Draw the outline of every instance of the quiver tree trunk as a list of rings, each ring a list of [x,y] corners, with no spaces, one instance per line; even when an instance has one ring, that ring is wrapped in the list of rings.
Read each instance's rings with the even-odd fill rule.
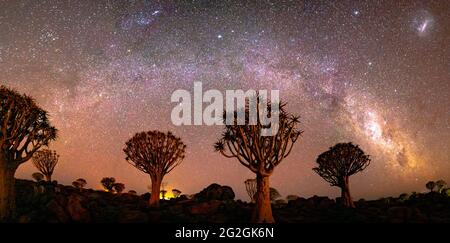
[[[347,207],[354,208],[355,206],[353,201],[351,197],[349,183],[349,177],[347,176],[343,178],[342,182],[341,191],[341,198],[343,205]]]
[[[14,216],[15,212],[15,180],[14,175],[17,168],[8,166],[6,160],[0,157],[0,222],[7,222],[12,220]]]
[[[159,207],[160,197],[160,190],[162,182],[162,178],[161,178],[157,176],[153,176],[155,177],[151,177],[152,184],[151,198],[150,196],[149,205],[151,207]]]
[[[274,223],[275,221],[273,217],[270,199],[270,194],[269,177],[267,176],[257,175],[257,190],[255,198],[256,203],[252,218],[252,222],[257,223]]]
[[[45,178],[47,182],[51,182],[52,180],[51,179],[51,175],[45,175]]]

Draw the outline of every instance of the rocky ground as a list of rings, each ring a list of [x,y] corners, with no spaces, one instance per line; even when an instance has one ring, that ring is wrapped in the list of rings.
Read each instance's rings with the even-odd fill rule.
[[[228,223],[244,223],[249,221],[253,205],[239,200],[234,200],[235,195],[230,187],[213,184],[191,198],[183,195],[179,198],[168,201],[162,201],[159,210],[147,207],[149,193],[140,196],[126,193],[116,194],[88,189],[80,190],[70,186],[56,185],[39,185],[31,181],[17,180],[16,184],[17,200],[17,222],[24,223],[42,222],[57,223],[68,223],[72,222],[89,223],[117,222],[122,223],[145,223],[150,222],[177,223]],[[282,223],[350,222],[373,223],[385,222],[392,223],[433,223],[450,222],[450,196],[437,193],[402,195],[398,198],[387,198],[370,201],[357,201],[355,209],[347,209],[327,197],[298,198],[287,203],[279,202],[273,205],[274,216],[277,222]]]

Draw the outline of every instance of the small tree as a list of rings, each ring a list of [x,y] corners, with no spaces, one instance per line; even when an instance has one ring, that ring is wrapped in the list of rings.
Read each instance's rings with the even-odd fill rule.
[[[161,197],[164,201],[166,198],[167,190],[160,190]]]
[[[401,193],[403,194],[400,194],[398,199],[399,199],[400,202],[405,202],[409,200],[410,197],[411,196],[406,193]]]
[[[116,179],[113,177],[106,177],[101,180],[101,184],[105,190],[105,191],[112,192],[114,191],[114,184],[116,183]]]
[[[81,178],[80,178],[76,180],[71,184],[76,188],[80,190],[80,191],[86,186],[87,182],[85,179]]]
[[[185,154],[186,145],[177,137],[170,132],[164,133],[157,131],[150,131],[136,134],[133,138],[126,142],[126,146],[124,150],[127,162],[143,172],[150,175],[150,178],[152,182],[152,190],[149,204],[153,207],[158,207],[159,205],[161,185],[164,176],[169,173],[183,161]]]
[[[252,221],[256,223],[271,223],[275,222],[273,217],[270,198],[269,179],[278,165],[289,155],[292,150],[293,146],[302,132],[297,127],[299,123],[299,117],[293,115],[284,110],[285,104],[280,104],[265,102],[265,97],[258,95],[248,100],[245,107],[242,112],[234,112],[234,114],[224,114],[225,126],[224,132],[219,140],[214,146],[215,150],[227,158],[235,158],[242,165],[251,171],[256,174],[257,185],[256,202],[254,211],[252,217]],[[271,117],[278,115],[278,120],[277,124],[266,125],[260,118],[260,114],[270,114]],[[278,128],[276,133],[271,136],[263,136],[262,132],[269,128]],[[244,114],[245,121],[243,125],[238,121],[243,119],[239,114]],[[251,115],[256,108],[256,114]]]
[[[182,192],[180,190],[176,189],[172,189],[172,191],[174,198],[178,198],[181,194]]]
[[[244,182],[245,184],[247,193],[249,196],[252,203],[256,202],[255,201],[255,197],[257,192],[257,180],[255,179],[248,179]]]
[[[116,193],[121,194],[125,188],[125,185],[122,183],[114,183],[113,185],[113,189]]]
[[[349,181],[349,177],[354,174],[364,170],[370,163],[370,159],[358,146],[351,143],[339,143],[332,147],[327,151],[321,154],[317,159],[318,167],[312,169],[333,186],[337,186],[341,188],[341,198],[344,205],[348,207],[355,207],[355,206],[350,194]]]
[[[442,189],[448,184],[443,180],[442,179],[437,181],[436,182],[436,186],[437,192],[441,193]]]
[[[51,182],[51,177],[57,164],[59,160],[59,155],[55,152],[57,151],[53,151],[46,149],[42,149],[44,150],[38,151],[33,155],[33,163],[38,170],[45,176],[47,182]]]
[[[436,183],[433,181],[429,181],[429,182],[425,184],[427,185],[425,185],[428,190],[430,190],[430,192],[433,192],[435,187],[436,187]]]
[[[32,178],[37,182],[41,182],[44,178],[44,175],[43,174],[39,172],[36,172],[32,174]]]
[[[14,176],[17,169],[20,165],[31,159],[34,153],[44,146],[48,146],[50,142],[56,139],[57,135],[57,130],[50,123],[47,112],[39,107],[31,97],[17,93],[16,91],[9,89],[0,84],[0,222],[6,222],[11,220],[15,215],[15,180]]]
[[[450,188],[446,188],[442,189],[441,193],[446,196],[450,197]]]
[[[271,187],[270,190],[270,198],[271,202],[275,202],[277,199],[281,197],[281,195],[278,191],[277,189]]]

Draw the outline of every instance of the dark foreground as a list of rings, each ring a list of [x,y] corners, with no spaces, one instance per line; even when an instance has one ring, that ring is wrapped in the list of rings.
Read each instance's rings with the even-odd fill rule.
[[[185,196],[167,201],[161,201],[161,209],[152,209],[147,206],[148,194],[138,196],[126,193],[116,194],[88,189],[79,190],[72,187],[59,185],[55,187],[50,185],[40,186],[31,181],[17,180],[16,184],[17,192],[17,222],[24,223],[42,222],[57,223],[68,223],[72,222],[91,223],[113,222],[124,223],[150,223],[154,222],[171,223],[244,223],[249,222],[253,205],[239,200],[235,202],[233,190],[228,187],[222,187],[216,184],[210,186],[190,199]],[[273,205],[273,211],[276,221],[280,223],[313,223],[344,222],[367,223],[450,223],[450,196],[437,193],[402,195],[398,198],[385,198],[378,200],[356,202],[356,209],[346,209],[327,197],[319,197],[315,196],[307,199],[301,198],[284,203],[279,202]]]

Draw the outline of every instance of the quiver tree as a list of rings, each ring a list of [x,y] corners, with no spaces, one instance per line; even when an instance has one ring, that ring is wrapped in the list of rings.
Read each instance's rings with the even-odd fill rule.
[[[59,160],[59,155],[55,152],[57,151],[52,151],[47,149],[43,149],[43,150],[38,151],[34,154],[32,159],[33,163],[38,170],[45,176],[47,182],[51,182],[51,178],[55,168]]]
[[[166,198],[167,190],[164,190],[164,189],[160,191],[161,197],[161,199],[166,200]]]
[[[114,190],[114,186],[116,182],[116,179],[113,177],[104,177],[106,178],[102,178],[101,183],[101,184],[103,187],[105,191],[109,192],[113,192]]]
[[[252,203],[256,202],[255,201],[255,198],[257,190],[257,183],[256,179],[248,179],[243,183],[245,183],[246,191],[250,198]]]
[[[433,192],[435,187],[436,187],[436,182],[432,181],[430,181],[425,184],[427,185],[425,185],[428,190],[430,190],[430,192]]]
[[[3,86],[0,86],[0,222],[9,221],[14,215],[15,207],[14,176],[16,171],[20,164],[24,163],[31,159],[34,153],[44,146],[48,146],[50,141],[55,140],[57,136],[57,130],[50,124],[47,112],[40,108],[31,97],[20,94]]]
[[[437,192],[441,193],[444,188],[447,184],[444,180],[443,181],[442,179],[435,182],[436,186],[435,184],[437,191]]]
[[[316,173],[320,175],[323,179],[331,184],[331,186],[336,186],[341,188],[341,198],[343,205],[354,208],[355,206],[350,194],[349,181],[350,176],[365,169],[370,163],[369,155],[366,155],[358,146],[351,143],[338,143],[327,151],[319,155],[316,161],[319,166],[313,169]]]
[[[81,178],[78,179],[73,182],[72,183],[73,186],[81,191],[82,191],[82,189],[86,186],[87,182],[85,179]]]
[[[177,166],[181,163],[185,156],[186,145],[182,142],[180,138],[175,136],[170,132],[165,133],[157,131],[151,131],[147,132],[142,132],[137,134],[127,142],[124,150],[127,162],[143,172],[150,175],[151,183],[151,195],[149,203],[151,207],[158,207],[162,180],[167,173],[169,173]]]
[[[113,185],[113,189],[116,193],[121,194],[125,188],[125,185],[122,183],[114,183]]]
[[[228,158],[234,158],[238,160],[240,164],[256,174],[257,185],[256,202],[252,218],[252,221],[258,223],[271,223],[275,222],[272,214],[272,210],[270,201],[269,178],[273,173],[276,166],[280,164],[290,153],[301,132],[297,127],[299,123],[299,117],[289,114],[284,108],[286,104],[273,104],[263,101],[264,97],[258,95],[246,102],[245,108],[238,112],[231,114],[224,114],[225,126],[224,132],[218,142],[215,143],[214,148],[224,156]],[[278,115],[278,123],[269,125],[265,124],[261,119],[260,114],[269,114],[272,116]],[[263,136],[262,132],[272,126],[278,128],[277,132],[271,136]],[[244,124],[239,124],[239,113],[246,115]],[[252,99],[256,101],[257,105],[252,107]],[[252,111],[256,107],[256,118]],[[272,106],[278,109],[271,112]]]

